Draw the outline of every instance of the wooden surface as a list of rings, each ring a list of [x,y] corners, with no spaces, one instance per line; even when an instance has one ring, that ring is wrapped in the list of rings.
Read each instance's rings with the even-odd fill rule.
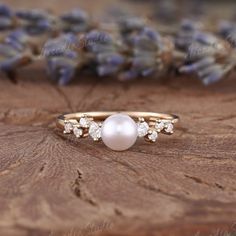
[[[96,234],[107,235],[164,235],[172,236],[209,235],[217,230],[236,231],[233,225],[236,221],[236,91],[235,74],[230,78],[211,87],[205,88],[195,80],[188,78],[176,78],[163,83],[147,79],[123,84],[107,79],[80,78],[68,87],[58,87],[50,83],[42,69],[42,65],[36,65],[19,72],[18,83],[14,85],[1,74],[0,79],[0,227],[0,236],[52,235],[75,236]],[[73,111],[89,111],[92,110],[128,110],[170,112],[180,115],[181,121],[172,137],[161,136],[156,144],[150,144],[140,141],[128,151],[119,153],[109,150],[101,143],[94,143],[87,139],[79,141],[64,136],[55,127],[55,118],[61,113]]]

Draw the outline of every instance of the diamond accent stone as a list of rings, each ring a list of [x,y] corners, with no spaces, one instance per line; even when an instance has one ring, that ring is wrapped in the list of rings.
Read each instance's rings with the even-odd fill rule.
[[[80,138],[83,134],[83,130],[81,128],[75,127],[74,126],[73,131],[74,135],[78,138]]]
[[[101,128],[99,124],[95,122],[91,122],[90,125],[89,130],[89,134],[92,138],[94,141],[98,141],[101,137]]]
[[[160,132],[165,128],[165,124],[164,121],[157,121],[157,123],[155,125],[156,130],[159,132]]]
[[[148,136],[148,139],[153,142],[157,142],[156,141],[158,137],[158,133],[154,130],[152,131],[151,132]]]
[[[167,122],[165,125],[165,132],[169,133],[173,133],[174,126],[173,125],[171,122]]]
[[[90,123],[90,120],[86,117],[81,117],[79,121],[79,125],[80,123],[81,127],[86,128],[88,128]]]
[[[73,123],[71,122],[67,122],[66,124],[65,122],[64,129],[64,133],[66,134],[70,134],[73,130]]]
[[[147,122],[138,122],[137,125],[138,136],[141,137],[143,137],[147,135],[149,128],[149,126]]]

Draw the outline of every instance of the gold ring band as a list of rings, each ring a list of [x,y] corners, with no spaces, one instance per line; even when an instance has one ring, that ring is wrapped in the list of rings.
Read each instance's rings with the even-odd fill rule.
[[[176,115],[160,113],[150,112],[123,111],[119,112],[109,111],[102,111],[100,112],[82,112],[66,114],[59,116],[57,120],[57,124],[59,128],[64,129],[64,134],[74,134],[77,138],[81,138],[91,136],[94,141],[102,140],[110,148],[118,151],[125,150],[132,146],[138,137],[144,137],[147,142],[154,142],[157,140],[159,133],[170,135],[173,133],[174,124],[180,119]]]

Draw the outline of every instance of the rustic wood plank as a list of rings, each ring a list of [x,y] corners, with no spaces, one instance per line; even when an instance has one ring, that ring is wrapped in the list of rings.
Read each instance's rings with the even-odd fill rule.
[[[67,230],[86,227],[87,223],[108,222],[114,226],[127,222],[132,225],[136,218],[156,226],[167,225],[166,229],[172,225],[205,224],[212,230],[211,224],[230,224],[236,217],[235,203],[236,196],[235,179],[236,175],[235,124],[236,115],[233,109],[236,97],[230,90],[230,80],[221,91],[217,86],[208,90],[193,82],[189,85],[187,80],[169,82],[169,86],[151,81],[137,81],[128,85],[104,80],[99,82],[92,79],[88,82],[80,82],[64,88],[59,88],[45,80],[40,81],[22,80],[16,86],[5,80],[0,81],[3,90],[0,95],[1,113],[0,157],[1,161],[0,176],[0,222],[2,232],[16,232],[20,235],[33,231],[47,235],[52,230]],[[55,118],[59,113],[72,110],[108,110],[115,109],[150,110],[176,113],[181,115],[181,123],[173,137],[161,137],[157,144],[151,146],[141,141],[127,152],[117,153],[107,149],[102,143],[96,144],[88,140],[77,141],[72,138],[65,138],[55,127]]]

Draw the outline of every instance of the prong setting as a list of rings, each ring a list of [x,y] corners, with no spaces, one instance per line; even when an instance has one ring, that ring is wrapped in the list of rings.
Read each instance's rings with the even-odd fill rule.
[[[137,124],[138,136],[140,137],[144,137],[148,134],[149,126],[147,122],[145,122],[144,118],[140,118],[137,120],[139,120]]]
[[[93,121],[90,124],[89,131],[88,131],[91,138],[95,141],[99,141],[101,138],[101,129],[102,123],[97,123]]]
[[[79,122],[80,126],[84,128],[89,128],[91,120],[92,119],[90,119],[85,115],[84,115],[80,118]]]
[[[79,127],[75,126],[73,129],[73,132],[76,137],[79,138],[83,136],[83,129]]]
[[[157,120],[155,125],[155,129],[158,130],[156,131],[160,133],[165,127],[165,124],[163,120]]]
[[[173,128],[174,130],[174,126],[171,121],[169,121],[165,123],[165,128],[164,129],[167,134],[173,134],[174,133]]]
[[[158,132],[155,130],[149,130],[148,133],[147,137],[149,142],[155,143],[158,137]]]
[[[75,125],[78,125],[78,121],[76,120],[68,120],[70,121],[65,121],[64,128],[64,129],[63,133],[66,134],[71,134],[73,131]]]

